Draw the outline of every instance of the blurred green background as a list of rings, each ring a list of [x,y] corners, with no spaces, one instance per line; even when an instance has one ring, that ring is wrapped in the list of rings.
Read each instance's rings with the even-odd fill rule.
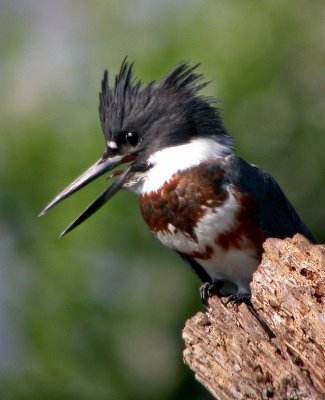
[[[128,193],[120,193],[106,207],[71,234],[59,241],[58,234],[75,217],[107,186],[105,179],[99,180],[41,219],[36,216],[51,198],[81,172],[101,156],[104,146],[97,110],[100,81],[105,67],[115,74],[126,54],[135,62],[136,75],[145,81],[161,78],[180,61],[201,62],[200,72],[212,81],[204,93],[218,97],[226,125],[236,140],[238,152],[248,161],[264,167],[277,179],[305,221],[322,242],[325,238],[325,159],[325,73],[325,1],[226,1],[158,0],[82,1],[0,0],[0,121],[0,399],[207,399],[211,396],[196,382],[190,370],[183,364],[181,330],[187,318],[202,308],[198,294],[199,282],[180,259],[154,239],[141,219],[136,197]]]

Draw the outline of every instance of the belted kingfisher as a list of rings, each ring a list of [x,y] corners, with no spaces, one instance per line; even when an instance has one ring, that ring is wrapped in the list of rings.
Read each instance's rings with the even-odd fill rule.
[[[105,71],[101,86],[99,109],[100,120],[105,139],[105,150],[103,156],[48,204],[41,214],[45,214],[51,208],[95,179],[122,164],[129,164],[123,171],[115,171],[112,175],[116,180],[73,222],[67,227],[62,236],[83,222],[100,208],[121,189],[131,190],[138,195],[142,214],[152,233],[166,246],[174,250],[191,266],[203,283],[200,289],[201,299],[206,306],[211,295],[227,296],[233,302],[249,301],[250,291],[249,283],[261,259],[263,242],[270,237],[282,239],[300,233],[316,244],[316,239],[302,221],[275,180],[266,172],[254,165],[249,164],[235,154],[232,139],[224,126],[214,100],[198,94],[208,83],[202,81],[203,76],[195,72],[198,65],[191,67],[186,62],[178,66],[160,82],[153,81],[147,85],[133,79],[133,65],[124,60],[113,87],[109,87],[108,72]]]

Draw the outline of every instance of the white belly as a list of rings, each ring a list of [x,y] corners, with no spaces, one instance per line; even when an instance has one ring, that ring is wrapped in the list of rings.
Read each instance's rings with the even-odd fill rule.
[[[189,235],[185,235],[179,230],[169,223],[168,231],[160,232],[156,234],[157,238],[165,245],[170,248],[187,255],[198,253],[203,255],[207,253],[207,246],[212,249],[210,257],[193,257],[196,262],[201,265],[212,279],[219,280],[226,280],[235,284],[237,288],[237,293],[249,293],[249,286],[252,276],[258,265],[258,259],[256,256],[256,250],[248,241],[245,237],[241,237],[241,244],[240,248],[231,247],[226,250],[214,241],[219,235],[228,231],[236,224],[235,216],[240,206],[230,191],[229,196],[225,203],[219,208],[214,210],[207,208],[206,213],[194,230],[197,240],[195,240]]]
[[[256,270],[259,263],[254,250],[248,251],[235,249],[231,249],[226,252],[222,249],[215,249],[215,255],[209,260],[196,260],[206,271],[212,279],[229,281],[233,283],[237,286],[237,293],[250,293],[249,284],[252,279],[252,273]]]

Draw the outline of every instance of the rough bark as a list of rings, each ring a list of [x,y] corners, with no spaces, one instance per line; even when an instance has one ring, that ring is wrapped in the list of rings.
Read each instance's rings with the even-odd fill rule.
[[[196,378],[219,400],[242,399],[298,399],[325,399],[325,245],[311,245],[302,235],[297,235],[293,238],[284,240],[268,239],[264,246],[265,251],[262,262],[255,274],[251,285],[252,293],[252,302],[259,316],[267,324],[274,334],[274,338],[270,337],[257,319],[244,303],[235,308],[216,297],[211,299],[207,313],[200,312],[188,321],[183,331],[183,338],[185,342],[184,360],[195,373]]]

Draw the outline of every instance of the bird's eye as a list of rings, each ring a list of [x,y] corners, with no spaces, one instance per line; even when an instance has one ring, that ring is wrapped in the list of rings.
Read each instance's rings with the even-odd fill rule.
[[[133,147],[134,147],[138,144],[139,138],[139,134],[135,131],[128,131],[125,135],[125,139],[126,143],[127,143]]]

